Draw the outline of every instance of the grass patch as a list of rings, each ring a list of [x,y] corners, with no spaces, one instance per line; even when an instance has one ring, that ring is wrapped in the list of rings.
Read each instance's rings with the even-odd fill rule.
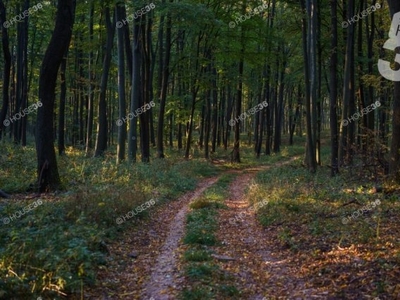
[[[196,200],[190,206],[192,210],[187,216],[186,225],[186,233],[184,237],[183,242],[189,246],[184,254],[185,264],[185,276],[188,278],[189,286],[185,287],[180,295],[180,299],[235,299],[240,293],[234,286],[226,285],[225,282],[230,280],[229,276],[220,270],[216,261],[212,260],[209,250],[206,250],[208,246],[218,245],[215,233],[217,229],[217,219],[218,215],[217,210],[226,207],[223,203],[227,195],[228,188],[234,177],[232,174],[225,174],[220,177],[217,183],[208,189]]]
[[[192,289],[184,289],[181,294],[180,299],[185,300],[198,300],[213,299],[213,293],[210,291],[204,288],[200,287],[196,287]]]
[[[198,249],[189,249],[184,253],[184,257],[185,261],[199,262],[208,261],[212,259],[209,251]]]
[[[185,272],[188,277],[193,280],[199,280],[208,279],[212,277],[218,270],[217,266],[213,264],[205,263],[191,263],[190,265],[186,267],[186,271]]]

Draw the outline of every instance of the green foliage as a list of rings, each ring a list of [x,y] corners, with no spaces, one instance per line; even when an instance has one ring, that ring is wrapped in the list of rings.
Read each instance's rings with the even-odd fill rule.
[[[209,209],[205,208],[201,208],[194,211],[187,216],[187,231],[183,241],[187,244],[215,245],[217,240],[213,232],[217,229],[216,222],[215,213]]]
[[[198,249],[199,250],[193,249],[189,249],[184,253],[184,257],[186,261],[190,261],[199,262],[211,260],[211,257],[209,251]]]
[[[186,275],[191,279],[200,280],[212,277],[214,273],[218,270],[217,266],[211,264],[205,263],[191,263],[186,269]]]
[[[104,236],[96,224],[89,224],[83,213],[72,222],[66,222],[67,218],[66,206],[49,202],[40,206],[20,219],[14,220],[7,226],[0,227],[0,240],[2,241],[0,249],[0,258],[1,271],[0,289],[9,297],[13,296],[24,297],[31,294],[38,295],[45,289],[52,291],[48,294],[55,294],[55,289],[71,291],[71,292],[80,291],[81,280],[86,284],[94,284],[96,265],[105,264],[105,257],[101,247]]]
[[[210,291],[202,287],[196,287],[192,289],[184,289],[180,298],[180,299],[185,300],[197,300],[212,299],[213,297],[213,293]]]
[[[173,158],[169,160],[156,159],[149,164],[138,163],[133,165],[126,162],[116,165],[113,157],[107,155],[103,158],[87,158],[80,152],[68,148],[65,156],[59,158],[61,177],[69,191],[58,194],[56,199],[42,199],[43,204],[7,224],[3,224],[2,218],[15,214],[31,203],[26,201],[6,201],[0,208],[0,297],[10,298],[55,297],[60,292],[70,294],[79,293],[83,287],[95,284],[97,267],[106,263],[107,244],[122,231],[131,227],[138,218],[145,218],[161,204],[177,197],[182,193],[195,187],[197,178],[216,174],[217,169],[204,160],[194,162],[190,161],[181,162]],[[1,166],[6,166],[0,170],[1,188],[8,192],[23,191],[28,188],[28,177],[34,182],[36,164],[34,160],[27,161],[25,157],[34,157],[33,148],[21,148],[5,143],[6,148],[0,155]],[[121,225],[116,223],[117,218],[122,218],[149,199],[154,199],[155,204],[127,219]],[[205,243],[215,243],[215,236],[204,238]],[[215,221],[210,226],[206,229],[215,228]]]

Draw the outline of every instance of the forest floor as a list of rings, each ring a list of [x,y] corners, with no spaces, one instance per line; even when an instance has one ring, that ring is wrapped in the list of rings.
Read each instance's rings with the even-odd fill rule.
[[[160,300],[177,299],[184,286],[188,286],[181,265],[185,219],[190,204],[217,181],[219,177],[212,177],[202,181],[195,190],[187,193],[151,215],[150,219],[136,228],[135,232],[126,232],[122,240],[108,247],[113,257],[110,261],[111,265],[99,274],[99,280],[102,286],[86,295],[92,299],[148,299]],[[291,162],[296,159],[291,159],[285,162],[278,162],[273,165],[226,172],[233,174],[241,174],[229,185],[229,195],[225,202],[229,209],[221,212],[219,216],[218,237],[224,247],[214,247],[214,260],[223,262],[223,268],[237,270],[235,280],[241,291],[243,299],[261,300],[268,291],[275,295],[287,295],[315,297],[317,292],[312,293],[312,289],[307,289],[305,283],[294,275],[299,272],[285,262],[289,259],[283,259],[279,254],[279,249],[275,248],[266,230],[257,223],[254,210],[248,210],[251,205],[245,198],[245,192],[257,172],[274,167],[279,167]],[[234,223],[227,221],[245,213],[245,220]]]
[[[218,209],[216,237],[218,241],[215,245],[192,248],[183,242],[188,213],[194,210],[189,205],[214,186],[222,175],[203,180],[194,191],[188,193],[151,214],[149,219],[125,234],[120,240],[108,247],[112,255],[108,265],[98,274],[101,286],[86,293],[85,299],[136,299],[153,300],[176,299],[249,299],[253,300],[276,299],[400,299],[400,285],[396,283],[396,278],[400,275],[396,260],[399,256],[398,250],[393,243],[380,240],[375,250],[355,242],[346,244],[346,238],[341,237],[338,244],[328,243],[329,237],[324,237],[324,230],[312,223],[311,234],[304,225],[308,216],[295,216],[294,221],[291,214],[277,216],[273,221],[267,219],[261,226],[258,211],[250,208],[258,201],[251,200],[256,175],[272,169],[276,171],[285,167],[291,172],[289,164],[297,159],[293,158],[284,162],[279,162],[266,166],[224,172],[235,176],[230,183],[223,200],[225,209]],[[207,263],[190,263],[184,258],[187,252],[199,250],[212,253]],[[314,211],[313,214],[322,215],[324,219],[341,218],[337,213],[329,214]],[[386,228],[398,244],[398,228]],[[263,191],[265,196],[260,205],[270,206],[269,191]],[[285,222],[296,222],[292,228],[280,228]],[[299,209],[289,204],[289,211],[295,211]],[[314,182],[309,187],[315,189]],[[298,229],[297,236],[292,235]],[[271,195],[275,192],[271,189]]]
[[[313,175],[302,164],[303,146],[287,147],[277,154],[255,158],[251,146],[245,148],[241,164],[229,164],[229,152],[214,153],[211,161],[198,158],[183,161],[177,152],[167,160],[153,160],[151,164],[123,164],[116,166],[112,155],[89,164],[86,159],[72,151],[59,159],[64,180],[69,189],[50,194],[15,193],[27,185],[26,173],[36,166],[24,157],[33,156],[34,148],[18,152],[10,144],[6,152],[0,155],[2,186],[13,197],[0,200],[0,299],[108,299],[112,300],[133,299],[153,300],[174,299],[186,300],[221,299],[265,300],[280,299],[359,299],[375,300],[400,299],[400,186],[389,179],[371,158],[355,155],[352,165],[341,167],[339,176],[330,177],[328,147],[322,150],[322,164]],[[18,169],[14,167],[15,161],[21,162]],[[7,157],[14,157],[12,165]]]

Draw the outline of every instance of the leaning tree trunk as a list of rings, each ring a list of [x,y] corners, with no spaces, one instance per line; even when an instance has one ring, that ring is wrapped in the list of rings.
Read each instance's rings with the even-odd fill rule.
[[[59,0],[58,4],[55,28],[53,33],[42,63],[39,82],[39,99],[43,105],[38,109],[37,118],[37,124],[36,145],[38,165],[38,182],[40,191],[54,190],[60,187],[60,177],[59,177],[54,145],[53,121],[56,83],[58,70],[61,64],[64,54],[68,48],[70,42],[74,20],[75,1],[71,0]]]

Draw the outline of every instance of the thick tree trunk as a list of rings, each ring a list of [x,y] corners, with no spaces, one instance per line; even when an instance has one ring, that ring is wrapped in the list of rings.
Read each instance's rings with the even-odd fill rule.
[[[74,21],[74,16],[75,2],[72,0],[59,0],[57,10],[56,22],[54,31],[44,57],[40,73],[39,88],[39,98],[43,105],[38,109],[37,118],[37,126],[36,145],[38,165],[37,169],[39,189],[40,191],[53,190],[60,188],[60,183],[54,146],[53,117],[54,112],[55,92],[56,83],[58,70],[62,61],[64,53],[68,49],[72,33],[72,29]]]

